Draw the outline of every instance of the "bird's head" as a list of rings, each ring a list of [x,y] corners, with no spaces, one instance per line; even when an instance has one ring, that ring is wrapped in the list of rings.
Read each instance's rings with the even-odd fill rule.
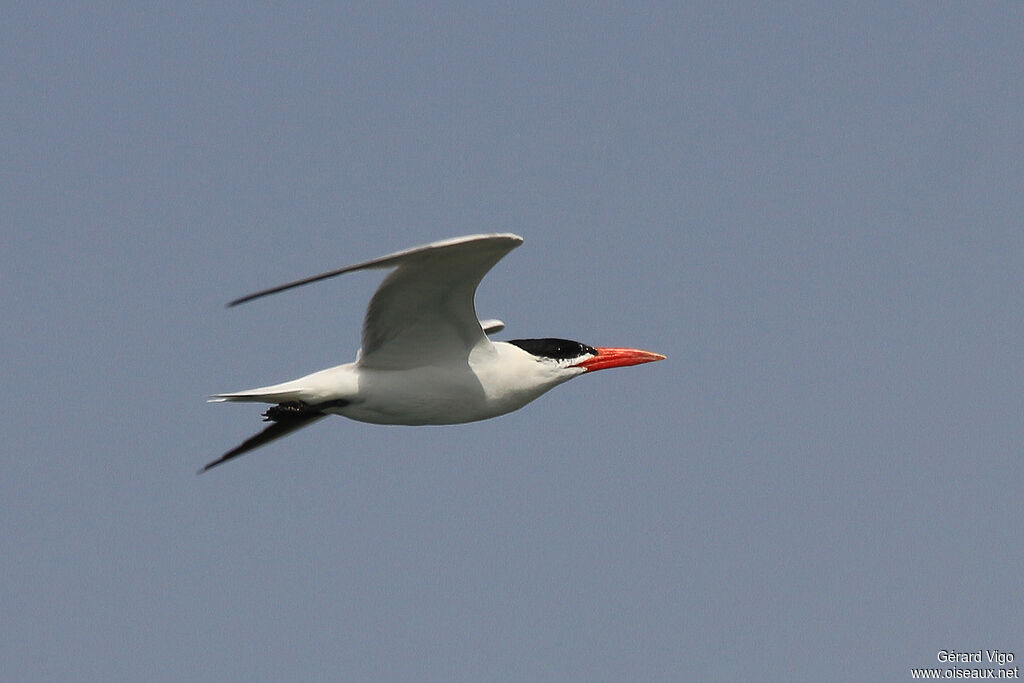
[[[562,368],[579,368],[584,372],[588,372],[615,367],[623,367],[666,359],[664,355],[638,349],[607,347],[593,347],[576,341],[550,338],[542,339],[526,339],[512,340],[508,342],[544,361],[553,363]]]

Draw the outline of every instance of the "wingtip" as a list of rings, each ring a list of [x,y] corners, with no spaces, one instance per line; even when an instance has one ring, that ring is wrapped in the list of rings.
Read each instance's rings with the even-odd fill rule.
[[[498,333],[505,329],[506,325],[503,321],[496,319],[486,319],[479,322],[485,334],[489,335]]]
[[[225,458],[221,458],[208,463],[195,471],[196,477],[203,474],[213,468],[225,462]]]
[[[229,309],[252,300],[253,299],[258,298],[258,294],[252,294],[248,295],[234,299],[225,304],[225,308]]]
[[[204,465],[196,470],[195,474],[198,476],[223,463],[229,460],[237,454],[232,451],[223,456]]]
[[[397,266],[401,260],[425,251],[478,241],[510,241],[510,245],[506,244],[506,251],[517,247],[525,241],[521,236],[511,233],[488,233],[461,236],[437,241],[403,250],[361,263],[336,269],[266,289],[237,298],[227,303],[225,308],[230,308],[253,300],[346,273],[369,268],[382,268]]]

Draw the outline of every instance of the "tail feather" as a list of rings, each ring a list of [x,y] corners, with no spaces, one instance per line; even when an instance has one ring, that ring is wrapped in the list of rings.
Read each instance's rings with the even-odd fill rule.
[[[305,392],[300,389],[283,389],[276,387],[266,387],[262,388],[228,393],[215,394],[207,398],[208,402],[257,402],[279,404],[300,401],[305,397]]]

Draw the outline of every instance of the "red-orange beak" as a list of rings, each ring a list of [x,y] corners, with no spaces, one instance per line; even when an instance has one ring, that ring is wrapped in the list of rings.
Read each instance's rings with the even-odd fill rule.
[[[598,355],[576,364],[576,367],[581,367],[588,371],[593,371],[607,368],[628,366],[657,361],[665,359],[664,355],[642,350],[626,348],[610,348],[596,347]]]

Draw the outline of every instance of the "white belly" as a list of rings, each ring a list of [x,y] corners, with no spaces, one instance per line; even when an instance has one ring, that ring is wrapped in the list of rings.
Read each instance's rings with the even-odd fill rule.
[[[455,424],[483,420],[516,410],[539,396],[552,386],[518,386],[501,381],[491,381],[487,373],[474,373],[467,366],[463,369],[425,367],[411,370],[393,371],[380,370],[360,372],[357,396],[350,404],[330,411],[358,421],[380,424],[429,425]]]
[[[355,420],[370,423],[415,425],[460,423],[484,419],[515,409],[511,407],[503,409],[489,401],[478,379],[469,369],[453,372],[451,368],[428,368],[394,371],[380,370],[360,372],[356,398],[348,405],[331,411]]]

